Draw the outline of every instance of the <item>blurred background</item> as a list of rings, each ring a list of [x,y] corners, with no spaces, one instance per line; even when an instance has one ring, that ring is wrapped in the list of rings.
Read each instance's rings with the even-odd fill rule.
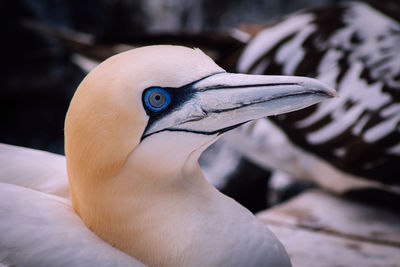
[[[45,34],[31,27],[38,23],[59,29],[68,29],[90,34],[86,36],[79,36],[79,40],[89,42],[94,38],[101,44],[87,49],[95,50],[113,43],[128,43],[132,45],[163,43],[175,43],[206,47],[223,48],[235,46],[235,42],[225,36],[235,28],[245,24],[266,25],[281,18],[287,14],[301,9],[327,5],[339,1],[329,0],[234,0],[230,1],[196,0],[94,0],[85,1],[71,0],[67,1],[55,0],[10,0],[1,2],[0,17],[3,36],[0,46],[2,51],[0,89],[0,115],[1,121],[0,142],[36,148],[63,154],[63,123],[68,104],[75,89],[86,73],[73,61],[73,52],[63,41],[49,34]]]

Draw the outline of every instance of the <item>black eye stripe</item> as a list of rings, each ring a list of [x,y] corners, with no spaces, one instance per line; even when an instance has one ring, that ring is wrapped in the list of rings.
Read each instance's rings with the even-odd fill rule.
[[[162,88],[170,94],[171,101],[168,106],[163,109],[158,111],[154,109],[150,109],[146,104],[146,98],[145,100],[146,91],[156,87],[151,87],[145,90],[142,96],[142,101],[145,108],[146,114],[150,117],[146,128],[144,132],[154,123],[159,120],[177,110],[188,100],[194,96],[196,90],[193,87],[192,83],[179,88]]]
[[[142,100],[146,113],[149,117],[148,123],[144,132],[154,124],[157,121],[177,110],[183,106],[185,102],[186,102],[193,97],[198,89],[195,88],[195,84],[204,79],[222,72],[218,72],[202,78],[198,80],[180,87],[163,87],[161,88],[170,94],[171,102],[163,109],[158,111],[152,110],[146,106],[146,101],[145,97],[146,93],[153,88],[160,88],[162,87],[156,86],[152,86],[144,90],[142,96]]]

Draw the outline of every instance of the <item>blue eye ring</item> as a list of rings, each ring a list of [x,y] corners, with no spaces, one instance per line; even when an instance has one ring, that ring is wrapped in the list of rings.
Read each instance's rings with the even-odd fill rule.
[[[147,89],[144,94],[144,102],[146,107],[150,110],[154,112],[162,111],[163,110],[167,107],[168,107],[171,102],[171,97],[170,93],[166,90],[162,88],[158,87],[153,87],[148,89]]]

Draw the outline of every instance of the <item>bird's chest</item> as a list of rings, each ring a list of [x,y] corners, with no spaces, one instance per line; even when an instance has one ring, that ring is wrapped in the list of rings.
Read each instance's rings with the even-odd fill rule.
[[[252,222],[240,212],[235,213],[224,211],[217,212],[214,208],[193,207],[189,210],[185,210],[181,212],[174,211],[170,211],[168,216],[157,216],[153,219],[158,223],[151,228],[146,227],[145,233],[141,238],[141,242],[148,243],[140,257],[145,263],[154,266],[259,266],[265,246],[264,234],[262,230],[258,229],[259,225]]]

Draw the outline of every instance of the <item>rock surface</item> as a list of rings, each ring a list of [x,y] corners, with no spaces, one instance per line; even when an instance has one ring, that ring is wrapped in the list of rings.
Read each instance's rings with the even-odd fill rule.
[[[305,193],[284,204],[258,214],[259,218],[269,225],[271,229],[283,243],[289,253],[294,267],[309,267],[316,266],[320,267],[343,266],[400,266],[400,216],[390,211],[340,198],[318,190],[314,190]]]

